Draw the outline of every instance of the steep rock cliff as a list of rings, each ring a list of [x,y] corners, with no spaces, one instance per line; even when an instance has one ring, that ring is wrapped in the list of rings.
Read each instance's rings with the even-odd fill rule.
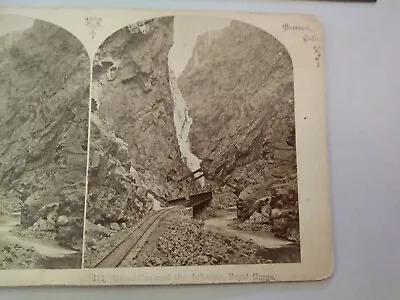
[[[266,220],[277,235],[298,241],[298,220],[296,166],[293,81],[293,70],[290,56],[282,44],[266,32],[255,27],[233,20],[229,26],[216,32],[206,33],[199,37],[187,66],[179,79],[179,86],[188,104],[190,115],[193,119],[190,135],[192,150],[202,161],[202,167],[208,178],[213,184],[222,186],[227,183],[232,186],[239,197],[237,203],[239,219],[245,220],[261,209],[260,200],[264,201]],[[272,227],[270,215],[272,209],[290,209],[289,217]],[[285,194],[295,195],[285,198]]]
[[[112,35],[102,44],[97,53],[93,71],[93,98],[92,103],[89,187],[88,217],[89,222],[108,226],[114,223],[134,222],[152,208],[154,201],[164,202],[170,198],[181,197],[184,192],[183,186],[176,181],[191,171],[182,161],[173,120],[173,102],[169,82],[168,54],[173,38],[173,17],[166,17],[148,21],[123,28]]]
[[[90,73],[90,63],[84,47],[74,36],[57,26],[38,20],[31,27],[21,32],[1,37],[0,87],[0,191],[2,206],[13,212],[21,211],[21,223],[25,228],[35,224],[39,230],[51,231],[61,244],[80,250],[82,245],[87,151],[88,113]]]

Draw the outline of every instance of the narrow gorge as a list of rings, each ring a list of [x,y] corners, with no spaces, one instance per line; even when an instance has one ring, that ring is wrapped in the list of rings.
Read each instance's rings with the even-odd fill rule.
[[[196,155],[192,153],[189,138],[190,129],[193,121],[188,112],[187,104],[181,93],[179,89],[178,83],[171,65],[169,65],[169,81],[171,92],[174,102],[174,123],[178,142],[182,159],[189,169],[193,172],[199,169],[201,165],[201,161]],[[204,178],[200,178],[199,182],[202,187],[204,187]],[[170,50],[171,54],[174,50],[179,52],[179,47],[175,47]],[[171,62],[171,57],[168,61]],[[178,50],[174,49],[178,48]]]
[[[171,90],[172,75],[168,63],[168,54],[173,42],[173,17],[164,17],[125,27],[112,35],[103,43],[96,55],[93,71],[93,79],[90,148],[89,188],[86,230],[86,243],[89,257],[95,256],[99,249],[98,244],[110,237],[112,230],[119,230],[133,225],[154,209],[153,204],[164,206],[169,199],[177,198],[192,193],[201,188],[199,184],[193,183],[183,184],[178,181],[192,170],[183,162],[181,148],[186,146],[179,142],[174,120],[176,113],[173,94]]]
[[[1,17],[4,22],[10,21],[9,32],[0,37],[0,214],[1,246],[0,264],[2,268],[45,268],[49,260],[60,268],[75,268],[80,266],[83,241],[83,225],[85,198],[90,69],[89,59],[84,47],[72,34],[57,26],[43,21],[10,15]],[[13,30],[13,24],[25,24],[26,27]],[[73,254],[63,259],[63,254]],[[57,259],[64,260],[57,265]]]
[[[192,120],[188,113],[187,105],[180,92],[174,73],[170,70],[169,80],[170,82],[171,92],[173,96],[174,102],[174,122],[178,141],[183,160],[185,161],[188,166],[190,170],[194,171],[200,167],[201,160],[197,157],[191,152],[191,148],[189,140],[189,136],[190,128],[192,124]]]
[[[83,45],[71,34],[63,29],[40,20],[20,20],[27,26],[0,35],[0,189],[0,250],[0,268],[78,268],[82,266],[94,267],[122,241],[131,239],[131,232],[147,237],[137,249],[129,248],[123,266],[170,266],[298,262],[300,258],[300,235],[298,202],[293,68],[290,56],[283,45],[267,32],[253,26],[234,20],[187,16],[170,16],[141,21],[122,28],[110,35],[100,46],[94,57],[91,77],[89,57]],[[206,202],[196,197],[200,195],[209,197]],[[200,177],[193,175],[200,170]]]
[[[240,22],[221,19],[197,20],[186,17],[163,17],[139,22],[120,29],[103,42],[96,54],[93,70],[89,173],[84,266],[95,267],[113,252],[130,233],[146,231],[142,226],[160,210],[169,211],[156,224],[141,247],[127,255],[121,266],[171,266],[186,265],[291,262],[300,261],[294,114],[293,69],[290,57],[285,48],[273,37],[260,29]],[[212,191],[212,201],[199,214],[184,204],[171,204],[171,200],[187,199],[190,195]],[[199,169],[205,175],[198,181],[192,173]],[[187,31],[187,21],[194,25]]]
[[[227,26],[219,30],[205,33],[198,38],[189,62],[178,79],[179,86],[193,120],[189,137],[193,153],[202,160],[201,166],[206,175],[206,180],[211,182],[217,192],[214,198],[227,198],[226,193],[232,193],[227,205],[237,205],[237,218],[245,223],[238,228],[264,228],[263,230],[272,232],[277,236],[299,243],[299,227],[295,141],[293,68],[290,56],[282,44],[269,34],[257,28],[238,21],[233,21]]]

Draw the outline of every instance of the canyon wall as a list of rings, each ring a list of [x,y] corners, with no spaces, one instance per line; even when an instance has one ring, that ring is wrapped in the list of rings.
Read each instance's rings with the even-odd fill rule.
[[[79,250],[82,246],[86,172],[89,100],[90,64],[85,48],[74,36],[57,26],[36,19],[32,27],[20,32],[14,32],[0,37],[1,52],[0,50],[0,206],[9,213],[21,213],[21,225],[25,228],[30,228],[50,234],[62,244]]]
[[[190,115],[193,119],[190,135],[192,150],[202,161],[202,167],[208,180],[217,186],[232,186],[237,197],[238,218],[244,221],[250,218],[255,219],[277,235],[293,240],[299,241],[295,139],[293,66],[289,54],[281,43],[261,29],[233,20],[229,26],[220,30],[206,33],[199,37],[187,66],[178,80],[182,94],[188,104]]]
[[[89,179],[88,222],[108,226],[114,223],[120,225],[136,221],[152,208],[155,200],[163,204],[169,199],[181,197],[185,195],[185,186],[176,181],[191,171],[182,160],[174,123],[174,101],[171,93],[168,60],[168,53],[173,41],[173,16],[146,21],[123,28],[113,34],[102,44],[97,53],[93,69],[93,82],[90,148],[91,153]]]

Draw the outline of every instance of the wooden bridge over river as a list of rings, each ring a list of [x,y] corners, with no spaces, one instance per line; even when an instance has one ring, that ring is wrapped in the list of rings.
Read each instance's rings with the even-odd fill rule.
[[[198,215],[212,200],[212,195],[213,197],[212,191],[208,191],[208,192],[190,195],[188,199],[184,197],[180,198],[172,199],[168,201],[168,206],[174,206],[181,205],[187,207],[191,207],[193,212],[193,216]]]

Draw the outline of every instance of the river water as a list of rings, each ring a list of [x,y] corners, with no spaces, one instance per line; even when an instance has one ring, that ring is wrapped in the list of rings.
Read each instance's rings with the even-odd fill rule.
[[[174,103],[174,122],[176,130],[176,134],[178,141],[182,158],[186,163],[188,167],[192,172],[200,168],[201,160],[196,155],[192,153],[189,138],[190,129],[193,121],[191,117],[189,116],[187,104],[184,98],[183,98],[176,79],[173,71],[170,67],[169,79],[171,91],[173,97]],[[203,187],[204,185],[204,177],[198,180]]]
[[[205,229],[210,231],[216,233],[223,235],[232,237],[236,237],[246,241],[251,241],[260,246],[267,248],[280,248],[291,244],[291,242],[275,237],[272,233],[268,232],[260,231],[248,231],[238,230],[231,227],[228,225],[235,223],[237,216],[236,210],[221,210],[216,212],[216,217],[205,220]]]
[[[10,243],[17,244],[25,248],[33,248],[40,254],[44,256],[51,257],[62,257],[68,255],[75,254],[76,251],[69,249],[64,248],[58,245],[53,241],[46,241],[38,239],[28,238],[23,238],[14,234],[12,229],[15,229],[19,223],[19,216],[11,216],[0,223],[0,240]]]
[[[190,129],[193,121],[189,114],[187,104],[180,91],[177,80],[184,70],[193,54],[196,61],[197,56],[194,52],[198,38],[207,32],[213,32],[229,26],[230,20],[221,18],[209,19],[195,18],[183,16],[174,16],[174,23],[173,44],[169,50],[168,60],[170,72],[170,86],[174,101],[174,120],[176,128],[176,133],[178,140],[182,157],[186,162],[189,169],[193,171],[199,168],[201,161],[191,150],[189,138]],[[204,185],[204,177],[198,180],[203,187]],[[187,27],[189,19],[192,25],[189,31]]]
[[[174,101],[174,121],[176,128],[176,133],[178,140],[182,157],[185,161],[190,170],[194,171],[200,167],[201,161],[191,150],[189,138],[190,129],[193,122],[189,114],[187,104],[180,91],[177,80],[187,65],[191,57],[194,55],[195,61],[197,56],[194,52],[198,38],[207,32],[212,32],[229,26],[231,20],[220,18],[210,19],[194,18],[183,16],[174,16],[174,23],[173,44],[170,49],[168,59],[170,74],[170,86]],[[193,26],[188,30],[187,26],[189,19]],[[198,180],[203,187],[204,185],[204,177]]]
[[[221,210],[216,212],[216,216],[213,218],[205,220],[205,229],[216,234],[233,238],[238,238],[244,241],[252,242],[260,247],[257,251],[257,255],[271,260],[275,263],[295,263],[301,261],[301,256],[300,245],[291,242],[286,240],[275,237],[271,232],[259,231],[246,231],[236,229],[228,225],[236,223],[236,210]]]
[[[19,215],[15,215],[5,218],[0,219],[0,241],[7,244],[14,245],[16,244],[24,248],[32,248],[43,257],[38,262],[38,268],[49,268],[51,269],[56,268],[60,269],[67,268],[78,268],[80,264],[80,255],[77,251],[60,246],[53,240],[47,240],[35,238],[26,238],[16,235],[15,230],[17,230],[19,223]]]

